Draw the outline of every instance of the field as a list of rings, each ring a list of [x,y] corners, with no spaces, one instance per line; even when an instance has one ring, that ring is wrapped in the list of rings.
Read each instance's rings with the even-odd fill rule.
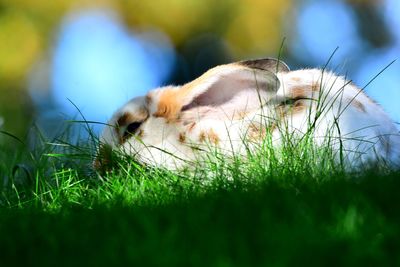
[[[51,141],[35,137],[36,143],[28,145],[14,137],[7,135],[8,145],[2,145],[0,156],[1,191],[0,206],[0,266],[116,266],[148,265],[153,266],[249,266],[325,265],[400,266],[400,193],[400,173],[374,167],[362,174],[348,174],[329,160],[329,156],[303,146],[289,147],[280,152],[279,158],[268,149],[259,154],[249,155],[248,159],[237,158],[227,161],[217,155],[199,168],[177,172],[140,166],[132,159],[117,155],[111,170],[96,172],[91,167],[94,152],[92,141],[72,146],[58,138]]]

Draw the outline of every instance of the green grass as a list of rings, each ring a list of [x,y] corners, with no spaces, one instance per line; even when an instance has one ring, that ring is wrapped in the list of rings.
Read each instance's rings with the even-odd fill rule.
[[[241,157],[228,160],[216,153],[199,167],[176,172],[141,166],[131,159],[117,154],[109,171],[95,172],[91,166],[94,145],[91,141],[73,146],[61,141],[63,137],[48,141],[39,135],[31,148],[12,137],[4,137],[8,144],[0,148],[0,206],[0,266],[77,266],[133,266],[245,266],[330,265],[400,266],[399,248],[400,242],[400,172],[372,169],[362,174],[353,175],[343,172],[340,166],[335,164],[329,151],[315,150],[307,140],[295,146],[288,145],[278,152],[271,149],[267,141],[255,152],[250,152],[246,160]]]

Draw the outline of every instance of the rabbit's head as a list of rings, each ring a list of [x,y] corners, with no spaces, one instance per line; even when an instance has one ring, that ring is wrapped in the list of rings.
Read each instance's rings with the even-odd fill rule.
[[[115,112],[101,136],[100,140],[103,147],[116,149],[132,156],[142,163],[170,168],[176,168],[188,161],[195,159],[199,151],[205,151],[201,146],[206,144],[223,148],[229,143],[232,148],[232,140],[239,138],[240,130],[247,115],[257,110],[264,104],[274,97],[281,84],[275,73],[288,71],[288,67],[279,60],[268,58],[264,59],[244,61],[218,66],[211,69],[195,80],[181,86],[168,86],[151,90],[146,96],[134,98]]]

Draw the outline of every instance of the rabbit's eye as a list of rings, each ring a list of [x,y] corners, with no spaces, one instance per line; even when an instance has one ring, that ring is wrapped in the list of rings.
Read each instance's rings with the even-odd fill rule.
[[[135,134],[139,127],[140,127],[141,123],[142,122],[134,122],[132,123],[131,123],[127,126],[123,135],[123,137],[124,139],[130,136],[131,135]]]

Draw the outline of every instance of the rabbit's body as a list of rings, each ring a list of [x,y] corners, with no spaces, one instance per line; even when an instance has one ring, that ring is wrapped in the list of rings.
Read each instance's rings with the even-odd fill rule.
[[[312,133],[316,144],[324,145],[329,143],[333,150],[337,151],[342,150],[346,165],[357,166],[370,163],[380,159],[395,165],[400,163],[400,137],[398,129],[381,107],[350,82],[332,73],[315,69],[294,71],[277,75],[283,85],[277,92],[277,96],[288,96],[293,99],[299,98],[308,98],[312,100],[301,100],[298,105],[295,100],[293,109],[285,119],[288,120],[289,132],[300,132],[300,136],[309,131],[310,127],[314,127]]]
[[[346,80],[331,73],[316,69],[289,71],[285,64],[272,59],[264,59],[239,62],[213,68],[193,82],[180,86],[169,86],[150,91],[147,96],[134,99],[117,111],[104,131],[101,140],[105,144],[132,155],[140,162],[174,169],[183,166],[216,148],[222,153],[228,155],[244,155],[248,149],[256,148],[268,135],[272,135],[272,144],[278,147],[286,138],[296,141],[306,135],[312,136],[315,144],[322,146],[329,145],[348,167],[359,167],[372,162],[383,161],[397,167],[400,161],[400,136],[397,128],[380,106],[367,97],[361,90]]]

